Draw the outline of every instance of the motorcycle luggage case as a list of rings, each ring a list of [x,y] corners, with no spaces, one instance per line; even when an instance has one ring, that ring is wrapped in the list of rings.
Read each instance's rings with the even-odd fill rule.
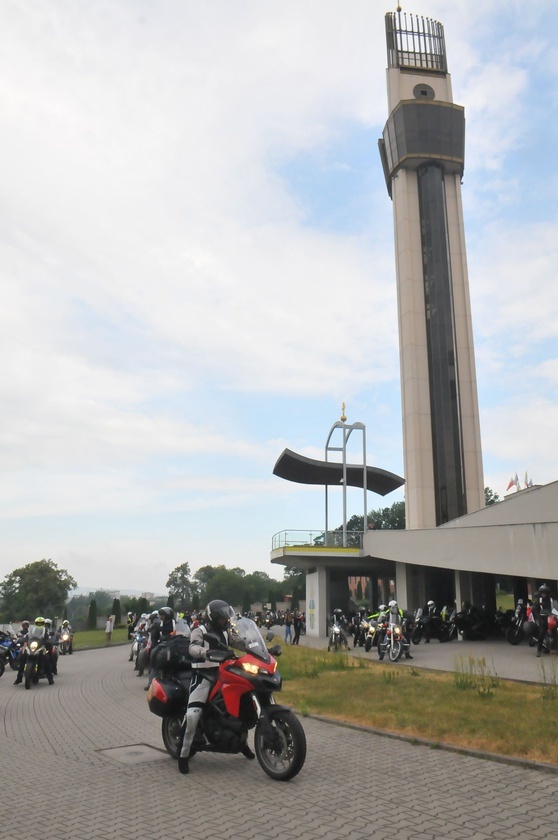
[[[147,695],[148,706],[151,712],[161,717],[177,714],[184,710],[188,697],[188,689],[179,681],[164,677],[160,677],[153,679]]]

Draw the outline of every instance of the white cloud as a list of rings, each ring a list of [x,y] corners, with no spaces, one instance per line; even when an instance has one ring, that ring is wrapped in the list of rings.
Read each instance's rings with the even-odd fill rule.
[[[142,557],[138,588],[151,589],[148,557],[185,542],[204,552],[193,527],[152,521],[139,541],[126,517],[180,511],[208,531],[214,509],[227,516],[228,540],[240,555],[254,506],[270,505],[258,522],[263,532],[277,530],[283,517],[318,518],[311,493],[270,477],[273,464],[285,445],[321,459],[323,441],[343,398],[374,416],[350,416],[367,424],[374,464],[393,470],[381,457],[397,458],[392,405],[383,395],[398,379],[394,268],[390,207],[375,143],[386,118],[384,9],[360,0],[342,8],[332,0],[268,4],[259,0],[102,4],[37,2],[32,5],[6,2],[0,8],[4,47],[0,55],[0,180],[1,355],[0,496],[3,525],[34,523],[37,537],[0,541],[0,577],[17,555],[50,556],[47,545],[84,570],[93,557],[100,573]],[[523,155],[537,129],[541,59],[551,69],[553,6],[550,2],[508,4],[503,29],[500,3],[428,0],[412,10],[444,22],[455,100],[467,108],[466,218],[479,379],[484,390],[496,376],[499,385],[482,416],[486,458],[503,458],[522,442],[512,423],[499,438],[493,425],[526,391],[530,399],[542,382],[549,392],[545,414],[553,416],[556,376],[554,279],[558,265],[552,204],[545,224],[521,216],[529,159],[510,171],[512,155]],[[365,130],[370,132],[369,152],[358,151],[358,170],[371,173],[370,194],[347,197],[333,189],[306,195],[287,163],[331,154],[323,178],[356,171],[343,144]],[[547,448],[548,474],[556,463],[554,435],[547,422],[536,422],[537,447]],[[64,535],[69,522],[87,514],[99,532]],[[266,565],[268,542],[246,550],[245,563]],[[331,202],[347,226],[333,231],[327,222]],[[361,202],[371,231],[350,216]],[[336,405],[334,417],[320,415],[326,405]],[[84,582],[110,586],[110,579]]]

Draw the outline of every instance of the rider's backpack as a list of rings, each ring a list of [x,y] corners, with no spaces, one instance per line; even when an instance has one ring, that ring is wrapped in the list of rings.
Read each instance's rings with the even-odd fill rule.
[[[190,669],[192,660],[189,651],[190,639],[182,635],[176,635],[159,644],[154,652],[154,666],[156,670],[166,673],[188,670]]]

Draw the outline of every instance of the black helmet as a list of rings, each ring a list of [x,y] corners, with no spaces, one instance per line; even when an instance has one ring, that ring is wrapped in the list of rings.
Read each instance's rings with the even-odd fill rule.
[[[545,593],[550,593],[550,587],[546,584],[544,584],[540,586],[539,591],[540,594]]]
[[[158,614],[163,622],[169,622],[174,620],[174,612],[172,608],[167,606],[159,609]]]
[[[219,599],[216,599],[209,602],[205,610],[207,618],[207,622],[212,629],[222,632],[228,629],[231,619],[236,616],[232,607],[224,601]]]

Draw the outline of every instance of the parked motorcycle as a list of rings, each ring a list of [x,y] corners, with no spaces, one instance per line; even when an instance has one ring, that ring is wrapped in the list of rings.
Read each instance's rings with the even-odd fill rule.
[[[505,630],[505,639],[512,645],[518,645],[526,635],[524,625],[527,621],[527,608],[522,599],[518,599],[513,619],[511,625]]]
[[[449,627],[449,622],[445,622],[438,616],[432,617],[424,614],[422,608],[416,610],[414,618],[414,628],[411,635],[411,640],[413,644],[418,645],[424,636],[431,639],[437,639],[441,642],[446,642],[450,640]]]
[[[130,647],[129,661],[135,661],[134,670],[138,669],[137,668],[137,659],[141,646],[144,635],[141,631],[135,631],[133,637],[132,643]]]
[[[328,652],[332,649],[336,651],[343,647],[348,648],[347,638],[341,626],[338,622],[334,621],[331,626],[328,644]]]
[[[135,663],[134,669],[138,671],[138,676],[143,676],[144,670],[148,668],[150,655],[150,639],[148,634],[142,634],[141,637]]]
[[[237,655],[214,639],[215,648],[207,652],[206,658],[219,666],[217,680],[212,688],[193,742],[190,757],[199,752],[240,753],[245,746],[249,730],[254,729],[254,746],[257,759],[264,772],[274,780],[285,781],[297,775],[302,768],[306,755],[306,740],[303,727],[291,710],[274,702],[273,692],[281,689],[282,679],[278,671],[276,658],[281,652],[279,644],[268,650],[254,621],[244,617],[234,621],[234,630],[244,641],[248,652]],[[185,720],[188,693],[178,678],[166,679],[155,677],[147,694],[150,711],[163,717],[163,741],[168,752],[174,758],[178,758]]]
[[[377,619],[371,619],[368,623],[369,625],[365,640],[364,648],[366,652],[369,652],[373,647],[378,645],[378,640],[383,637],[388,623],[387,614],[381,613]]]
[[[379,657],[383,659],[387,651],[390,661],[394,662],[398,661],[403,652],[403,639],[404,631],[400,622],[401,620],[397,607],[390,607],[390,611],[388,617],[388,624],[382,639],[378,641],[378,649]]]
[[[456,614],[455,619],[457,630],[462,636],[464,640],[472,641],[477,640],[484,640],[491,634],[493,623],[487,612],[483,609],[479,609],[469,604],[464,603],[462,610]]]
[[[362,619],[355,621],[354,634],[354,639],[353,646],[356,650],[357,646],[361,647],[365,645],[367,634],[370,627],[370,622],[363,618]]]

